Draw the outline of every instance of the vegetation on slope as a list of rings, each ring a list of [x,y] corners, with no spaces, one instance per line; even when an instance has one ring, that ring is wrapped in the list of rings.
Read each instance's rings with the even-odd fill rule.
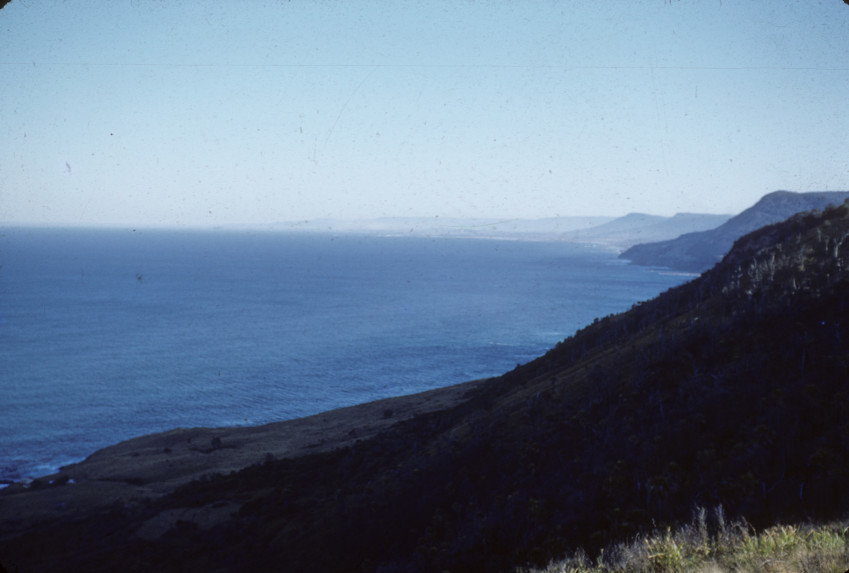
[[[560,559],[541,569],[521,569],[522,573],[682,573],[686,572],[719,573],[734,571],[739,573],[758,572],[843,573],[849,560],[849,522],[835,522],[819,525],[777,525],[758,532],[743,521],[725,522],[721,506],[711,515],[703,508],[699,509],[691,522],[673,530],[669,528],[610,547],[593,560],[580,551],[566,558]]]
[[[581,546],[589,554],[644,533],[655,527],[685,523],[693,506],[724,507],[731,519],[745,518],[756,529],[794,520],[839,518],[849,510],[849,425],[847,265],[849,261],[849,206],[798,216],[740,239],[721,263],[698,279],[620,314],[598,320],[538,359],[484,385],[470,402],[400,423],[377,437],[335,452],[267,463],[187,485],[161,501],[141,505],[125,504],[41,526],[0,547],[0,561],[5,552],[31,569],[104,571],[122,569],[255,571],[260,570],[315,571],[505,571],[522,564],[542,565]],[[219,506],[225,502],[242,508],[226,522],[205,531],[185,522],[153,542],[132,533],[162,512]],[[56,550],[44,552],[46,537]]]

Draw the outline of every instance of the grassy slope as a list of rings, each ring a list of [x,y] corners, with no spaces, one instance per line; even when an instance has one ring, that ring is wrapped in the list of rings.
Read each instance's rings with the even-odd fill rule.
[[[741,239],[723,263],[702,277],[624,313],[597,321],[537,360],[489,382],[466,404],[398,424],[378,437],[335,452],[268,463],[186,486],[163,500],[144,505],[122,504],[37,528],[0,548],[0,561],[31,564],[33,570],[145,570],[450,571],[508,570],[521,563],[543,564],[580,546],[590,553],[649,530],[653,525],[684,523],[694,506],[723,506],[731,518],[744,517],[757,528],[784,520],[836,518],[849,510],[849,437],[847,371],[849,320],[843,241],[849,233],[849,209],[841,206],[819,215],[799,216]],[[215,506],[226,502],[242,507],[229,521],[206,532],[184,523],[153,543],[132,535],[143,522],[166,510]],[[48,537],[55,550],[43,550]]]
[[[756,533],[745,521],[726,522],[720,509],[710,513],[701,508],[689,524],[613,545],[593,561],[580,551],[566,558],[559,559],[540,569],[521,569],[521,573],[674,573],[683,572],[719,573],[730,571],[741,573],[758,572],[843,573],[849,560],[849,522],[834,522],[818,525],[777,525]]]

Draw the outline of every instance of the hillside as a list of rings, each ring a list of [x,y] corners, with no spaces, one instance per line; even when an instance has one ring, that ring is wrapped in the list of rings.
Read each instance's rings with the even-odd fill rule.
[[[378,435],[333,451],[266,461],[237,472],[204,477],[162,497],[113,499],[0,536],[0,562],[23,571],[203,570],[214,571],[508,571],[521,564],[540,564],[581,546],[591,554],[613,542],[626,540],[650,528],[689,520],[693,506],[722,506],[729,518],[743,517],[759,528],[790,519],[828,519],[849,513],[849,420],[849,347],[849,274],[849,205],[796,216],[740,238],[722,261],[699,278],[618,315],[600,318],[538,359],[476,387],[457,405],[400,421]],[[0,509],[7,504],[38,492],[22,490],[0,493]],[[58,479],[49,492],[72,497],[75,486]]]
[[[559,239],[574,242],[600,244],[625,249],[640,243],[670,239],[686,234],[712,229],[728,220],[730,216],[693,213],[679,213],[671,217],[660,216],[637,213],[632,213],[586,229],[570,231],[561,235]]]
[[[702,272],[712,267],[728,252],[735,240],[746,234],[764,226],[784,220],[796,213],[818,209],[822,209],[831,204],[840,204],[849,197],[849,192],[820,192],[798,193],[786,191],[778,191],[766,195],[753,206],[714,229],[688,233],[673,239],[634,245],[623,252],[619,257],[640,265],[665,267],[688,272]]]

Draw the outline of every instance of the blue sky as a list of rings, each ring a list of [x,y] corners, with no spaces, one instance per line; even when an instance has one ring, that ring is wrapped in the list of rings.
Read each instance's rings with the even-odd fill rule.
[[[849,181],[849,7],[840,0],[803,0],[413,1],[407,2],[298,0],[238,2],[137,0],[109,2],[13,0],[0,15],[0,222],[23,224],[206,226],[331,218],[346,219],[386,216],[536,218],[563,215],[621,215],[634,211],[668,215],[678,212],[737,213],[772,190],[847,190]]]

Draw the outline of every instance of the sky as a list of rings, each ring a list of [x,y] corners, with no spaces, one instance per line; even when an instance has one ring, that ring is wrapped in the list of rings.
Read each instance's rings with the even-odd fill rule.
[[[849,190],[849,6],[841,0],[576,0],[471,1],[283,0],[233,2],[165,0],[63,1],[13,0],[0,11],[0,220],[4,224],[199,227],[270,224],[275,222],[384,217],[542,218],[558,216],[740,212],[771,191]]]

